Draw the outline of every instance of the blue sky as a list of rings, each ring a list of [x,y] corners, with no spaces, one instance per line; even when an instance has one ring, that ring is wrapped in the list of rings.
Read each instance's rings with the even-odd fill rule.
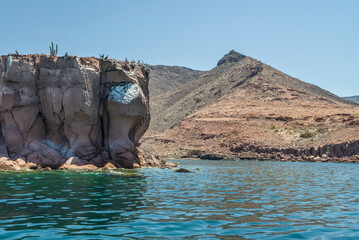
[[[31,53],[49,53],[48,48],[52,40],[59,45],[59,56],[68,53],[79,56],[98,56],[102,53],[118,59],[139,59],[151,64],[177,65],[202,70],[208,70],[214,67],[219,59],[232,49],[260,60],[292,76],[321,87],[341,96],[359,95],[359,76],[356,72],[359,67],[359,1],[353,0],[334,1],[274,0],[232,0],[213,1],[209,0],[174,1],[166,0],[133,0],[129,1],[113,0],[63,0],[59,1],[45,0],[26,0],[10,1],[0,0],[0,55],[18,50],[20,54]]]

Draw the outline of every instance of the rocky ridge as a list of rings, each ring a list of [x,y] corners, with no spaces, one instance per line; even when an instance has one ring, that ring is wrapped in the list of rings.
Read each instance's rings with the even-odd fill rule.
[[[357,103],[359,103],[359,96],[352,96],[348,97],[344,97],[344,99]]]
[[[174,90],[189,82],[206,72],[204,71],[194,70],[189,68],[176,66],[154,65],[149,66],[150,71],[149,94],[151,99],[166,92]]]

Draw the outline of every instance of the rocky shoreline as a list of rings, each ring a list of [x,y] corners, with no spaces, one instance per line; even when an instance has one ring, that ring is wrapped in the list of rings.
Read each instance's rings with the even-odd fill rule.
[[[97,164],[93,162],[89,163],[88,161],[80,159],[76,157],[71,157],[58,166],[53,166],[43,165],[40,163],[36,163],[19,158],[15,160],[5,157],[0,157],[0,170],[11,171],[41,170],[64,170],[87,171],[96,171],[111,170],[122,169],[124,168],[115,161],[110,160],[105,163],[102,162]],[[169,161],[164,160],[157,156],[149,156],[143,161],[147,164],[140,166],[134,168],[156,167],[157,168],[173,168],[179,166],[179,165]]]
[[[178,167],[180,163],[175,163],[171,162],[179,159],[194,160],[208,160],[231,161],[235,160],[266,161],[291,162],[310,162],[343,163],[359,163],[359,154],[351,155],[353,156],[330,157],[324,154],[321,156],[305,155],[297,156],[285,154],[281,152],[264,153],[248,152],[242,152],[238,155],[212,154],[184,155],[168,159],[173,161],[164,160],[161,156],[147,156],[144,161],[146,164],[142,166],[134,167],[137,168],[146,168],[150,167],[163,168],[171,168]],[[63,170],[86,171],[104,171],[111,170],[122,169],[124,168],[114,161],[109,160],[109,162],[97,164],[93,162],[89,163],[88,161],[82,160],[76,157],[71,157],[65,161],[59,166],[54,166],[52,167],[28,161],[21,158],[14,160],[4,157],[0,157],[0,170],[11,171],[43,170]]]
[[[248,153],[243,153],[242,155],[236,156],[216,154],[209,154],[205,156],[198,157],[194,156],[181,156],[178,158],[173,158],[174,159],[202,160],[224,160],[222,161],[231,160],[242,160],[265,161],[269,161],[292,162],[321,162],[342,163],[359,163],[359,154],[351,156],[341,157],[342,158],[334,157],[330,157],[324,156],[320,157],[308,156],[299,156],[301,157],[294,156],[290,156],[284,155],[280,153],[277,154],[267,155]],[[168,158],[171,160],[172,158]],[[208,156],[213,156],[211,157]]]

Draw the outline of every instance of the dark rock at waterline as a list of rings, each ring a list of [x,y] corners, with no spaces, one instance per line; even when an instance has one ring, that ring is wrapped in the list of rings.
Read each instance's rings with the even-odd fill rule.
[[[187,169],[183,168],[178,168],[180,169],[175,169],[174,172],[188,173],[191,173],[191,171]]]
[[[223,156],[215,154],[204,154],[206,155],[202,155],[198,156],[201,158],[199,159],[206,160],[223,160],[224,158]]]

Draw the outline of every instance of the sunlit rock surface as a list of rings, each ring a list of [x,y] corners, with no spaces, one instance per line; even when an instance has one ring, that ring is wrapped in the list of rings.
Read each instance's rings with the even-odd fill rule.
[[[93,57],[78,58],[74,57],[55,57],[44,55],[22,55],[18,56],[2,56],[0,60],[0,87],[1,91],[0,102],[1,137],[0,142],[0,162],[11,161],[23,158],[22,167],[33,164],[45,167],[57,168],[61,167],[68,169],[72,165],[85,169],[103,166],[110,162],[117,167],[134,168],[148,165],[137,149],[139,140],[147,129],[150,121],[148,90],[148,70],[142,65],[111,60],[104,61]]]

